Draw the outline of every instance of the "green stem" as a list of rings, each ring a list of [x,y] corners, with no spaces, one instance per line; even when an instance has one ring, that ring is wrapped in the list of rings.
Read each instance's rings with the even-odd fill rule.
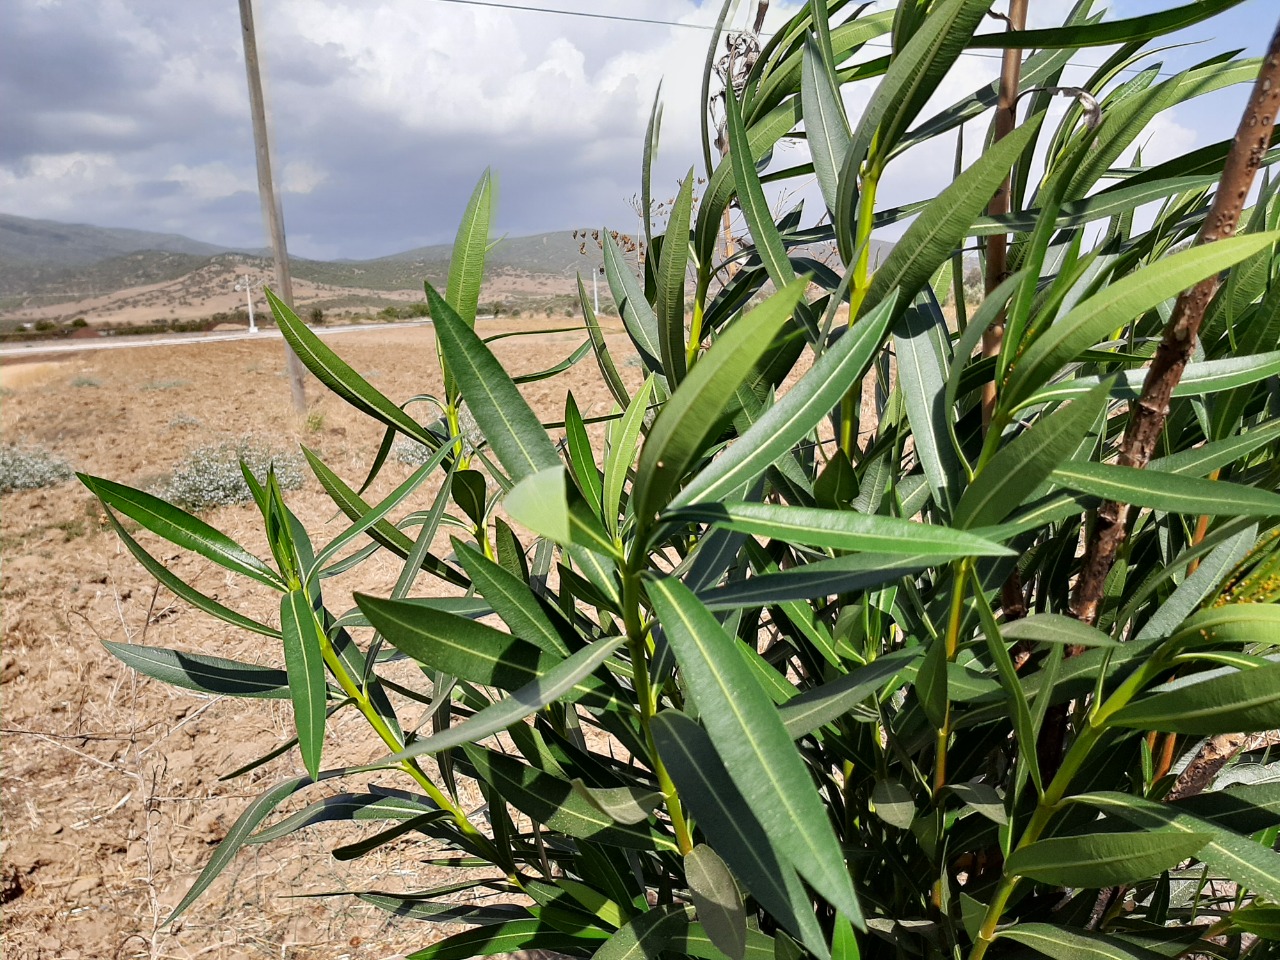
[[[1054,815],[1061,807],[1068,787],[1106,731],[1106,720],[1124,706],[1158,674],[1166,667],[1161,653],[1156,653],[1124,681],[1101,706],[1090,712],[1083,728],[1067,752],[1059,769],[1041,798],[1015,849],[1021,849],[1038,840]],[[995,937],[997,926],[1010,898],[1022,878],[1006,873],[1001,879],[989,905],[968,960],[982,960]]]
[[[849,326],[853,326],[870,287],[870,240],[873,227],[875,201],[882,169],[879,159],[873,155],[868,160],[862,179],[862,192],[859,200],[858,217],[854,241],[857,254],[853,267],[853,280],[850,286]],[[856,406],[860,398],[859,385],[852,385],[841,401],[841,427],[840,448],[852,460],[855,447],[854,429]]]
[[[645,629],[641,619],[639,604],[640,584],[638,575],[628,568],[623,570],[623,603],[624,625],[633,668],[633,681],[637,697],[641,726],[652,767],[657,778],[676,836],[677,844],[682,855],[688,855],[693,849],[691,834],[676,787],[659,755],[651,730],[651,720],[657,709],[657,698],[649,680],[649,663]],[[644,543],[647,537],[639,536],[637,544]]]

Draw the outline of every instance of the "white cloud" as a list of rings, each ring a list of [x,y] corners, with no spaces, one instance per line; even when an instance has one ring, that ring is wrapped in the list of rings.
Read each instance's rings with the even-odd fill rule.
[[[294,161],[287,164],[284,168],[281,183],[282,188],[286,193],[301,194],[309,194],[328,178],[328,174],[322,169],[309,161]]]
[[[222,199],[239,193],[256,191],[256,177],[243,169],[235,169],[226,162],[217,161],[195,166],[176,164],[169,169],[166,179],[181,185],[188,194],[198,200]]]

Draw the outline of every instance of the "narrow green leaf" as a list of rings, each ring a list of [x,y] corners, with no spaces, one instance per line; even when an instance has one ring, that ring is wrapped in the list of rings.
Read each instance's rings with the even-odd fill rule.
[[[287,780],[273,787],[255,799],[237,819],[218,846],[194,883],[164,922],[164,926],[171,926],[209,886],[221,873],[263,820],[288,797],[315,782],[344,774],[345,770],[325,771],[316,778],[304,776]]]
[[[300,589],[291,591],[282,597],[280,613],[284,654],[300,749],[304,764],[313,779],[318,777],[326,718],[325,702],[327,695],[321,637],[308,592]]]
[[[735,642],[690,591],[677,581],[666,579],[649,584],[649,596],[678,662],[684,682],[733,781],[759,815],[772,844],[828,900],[858,924],[862,915],[828,817],[805,767],[773,705],[734,650]]]
[[[1089,932],[1070,927],[1038,923],[1021,923],[998,932],[998,937],[1021,943],[1054,960],[1164,960],[1163,955],[1112,936]]]
[[[1239,4],[1243,0],[1196,0],[1183,6],[1131,18],[1104,21],[1096,24],[1023,31],[998,31],[973,37],[967,45],[971,49],[997,49],[1011,47],[1030,49],[1091,47],[1142,41],[1160,37],[1203,21]]]
[[[1116,641],[1104,632],[1068,616],[1051,613],[1039,613],[1004,624],[1001,629],[1002,636],[1007,640],[1028,640],[1036,642],[1073,645],[1084,647],[1099,647],[1114,646]]]
[[[553,952],[564,952],[578,950],[591,941],[560,930],[538,919],[524,919],[476,927],[448,937],[428,947],[408,955],[406,960],[467,960],[471,958],[510,954],[524,950],[545,950]]]
[[[1053,481],[1070,489],[1116,501],[1173,513],[1204,514],[1215,516],[1280,516],[1280,493],[1229,482],[1184,476],[1152,470],[1072,460],[1052,470]]]
[[[503,799],[528,816],[552,829],[576,838],[632,849],[678,852],[673,838],[645,824],[620,824],[574,791],[571,783],[558,777],[536,770],[512,757],[468,743],[463,749],[480,779],[492,785]]]
[[[677,903],[658,906],[631,919],[625,924],[593,954],[593,960],[655,960],[666,947],[674,933],[688,926],[687,906]]]
[[[609,816],[616,822],[626,824],[642,823],[652,815],[654,810],[665,801],[661,792],[630,786],[594,788],[589,786],[580,779],[575,779],[572,784],[575,791],[599,810]]]
[[[744,960],[747,930],[745,908],[734,877],[724,862],[711,847],[700,843],[684,859],[685,875],[697,915],[715,945],[731,960]]]
[[[707,838],[755,898],[783,926],[804,941],[820,960],[829,960],[825,938],[813,912],[808,893],[795,870],[771,845],[751,806],[732,781],[704,729],[679,711],[665,710],[652,720],[651,728],[658,751]]]
[[[943,559],[937,556],[889,555],[862,553],[814,562],[779,572],[754,577],[701,593],[698,598],[711,610],[720,610],[767,605],[793,600],[804,600],[870,589],[938,564]]]
[[[524,580],[485,557],[470,545],[454,540],[455,553],[487,606],[491,606],[516,636],[533,644],[551,654],[568,656],[570,651],[563,638]]]
[[[283,589],[283,583],[276,571],[224,534],[203,521],[157,497],[115,482],[82,474],[76,474],[82,483],[108,507],[134,520],[147,529],[180,547],[194,552],[231,571],[243,574],[258,582],[279,590]]]
[[[1126,705],[1103,719],[1109,725],[1132,728],[1209,736],[1229,732],[1255,732],[1280,728],[1280,662],[1218,675],[1196,682],[1194,675],[1175,689],[1150,695]]]
[[[486,169],[475,187],[466,207],[453,244],[445,297],[461,319],[471,328],[475,325],[480,288],[483,280],[485,255],[489,245],[489,233],[492,210],[491,172]]]
[[[829,212],[836,209],[837,183],[852,136],[832,64],[818,41],[805,35],[802,62],[801,99],[807,140],[813,161],[815,175]]]
[[[475,743],[509,727],[573,692],[579,697],[590,696],[596,689],[583,683],[624,641],[626,637],[620,636],[598,641],[583,648],[509,696],[478,711],[466,720],[433,735],[418,739],[383,761],[389,763],[436,753],[467,743]]]
[[[566,479],[564,467],[557,465],[528,474],[514,485],[504,498],[503,506],[510,517],[533,532],[562,545],[571,543],[571,531],[566,489]]]
[[[636,447],[648,408],[654,380],[650,376],[632,399],[622,418],[611,430],[609,448],[605,461],[604,480],[601,510],[608,532],[617,538],[622,495],[629,470],[635,459]]]
[[[1107,403],[1108,384],[1101,384],[1089,394],[1039,419],[1028,429],[1000,448],[965,491],[956,508],[954,520],[956,526],[965,529],[994,525],[1014,511],[1065,461],[1075,452],[1081,440],[1096,421]]]
[[[650,370],[655,370],[659,365],[662,355],[658,330],[658,321],[653,309],[645,298],[643,287],[626,262],[623,254],[609,231],[605,230],[602,234],[605,272],[613,298],[630,337]]]
[[[1219,821],[1207,819],[1207,806],[1213,797],[1221,797],[1223,793],[1215,791],[1171,804],[1162,804],[1143,798],[1115,792],[1088,793],[1071,798],[1073,802],[1084,803],[1148,830],[1209,837],[1208,841],[1196,855],[1198,859],[1255,894],[1274,900],[1280,897],[1280,853],[1236,832],[1233,828],[1238,825],[1245,828],[1256,825],[1250,822],[1251,815],[1256,821],[1258,811],[1250,807],[1234,810],[1223,818],[1230,827]],[[1228,788],[1237,796],[1245,796],[1243,787]],[[1275,825],[1280,819],[1273,811],[1267,825]]]
[[[988,784],[976,782],[967,782],[949,785],[947,789],[967,806],[982,816],[999,825],[1004,825],[1009,821],[1004,802],[994,788]]]
[[[666,234],[660,250],[657,274],[657,301],[655,306],[663,371],[672,385],[677,385],[684,379],[686,372],[685,319],[685,291],[689,252],[688,238],[692,206],[693,172],[692,167],[682,182],[669,214]]]
[[[719,337],[664,406],[650,430],[642,450],[632,494],[633,511],[640,523],[646,523],[664,506],[685,473],[730,415],[729,405],[735,391],[768,348],[774,336],[803,296],[807,281],[800,279],[780,290],[762,304],[736,321]]]
[[[527,918],[528,911],[522,907],[501,904],[489,906],[433,900],[405,895],[367,891],[348,893],[363,902],[401,918],[430,921],[440,923],[463,923],[485,925],[515,921]]]
[[[543,469],[560,466],[560,460],[546,431],[490,350],[456,312],[428,284],[428,297],[442,352],[459,384],[461,392],[487,441],[503,466],[515,481]]]
[[[939,729],[943,728],[947,721],[950,697],[948,689],[948,676],[950,665],[946,657],[945,644],[941,638],[935,638],[929,645],[918,668],[914,686],[919,703],[930,724]]]
[[[600,515],[602,499],[602,481],[585,424],[571,390],[566,394],[565,409],[565,432],[569,463],[579,488],[593,511]]]
[[[894,517],[862,514],[846,510],[829,510],[760,503],[729,502],[725,503],[700,503],[669,511],[666,518],[714,524],[719,527],[792,543],[850,551],[873,551],[889,555],[898,554],[939,557],[949,559],[959,556],[1011,556],[1015,551],[973,534],[943,526],[919,523]]]
[[[102,643],[110,653],[138,672],[171,685],[217,696],[281,699],[289,697],[288,678],[285,671],[275,668],[258,666],[228,659],[164,648],[108,641]]]
[[[876,272],[864,303],[863,313],[880,303],[894,289],[900,290],[901,303],[909,302],[930,279],[940,266],[950,258],[968,234],[970,226],[988,204],[993,194],[1040,125],[1040,117],[1022,125],[985,151],[981,157],[938,195],[912,223]]]
[[[1139,833],[1106,833],[1043,839],[1014,850],[1005,861],[1006,874],[1026,877],[1059,886],[1095,889],[1136,882],[1154,875],[1196,855],[1211,838],[1208,834],[1164,830]]]
[[[1274,243],[1280,236],[1277,232],[1234,237],[1199,246],[1163,258],[1106,286],[1098,293],[1082,302],[1050,326],[1027,347],[1011,366],[1009,379],[1000,399],[1001,408],[1012,410],[1046,383],[1064,366],[1111,331],[1124,327],[1136,318],[1207,277],[1226,269]]]
[[[339,357],[297,317],[295,313],[269,289],[263,289],[276,322],[288,344],[301,361],[329,390],[366,415],[398,430],[434,450],[439,444],[438,439],[394,403],[378,391]]]
[[[105,512],[114,529],[131,553],[155,579],[181,599],[231,625],[270,637],[279,638],[279,631],[230,609],[192,587],[172,573],[153,557],[133,538],[119,521],[108,506]]]
[[[873,788],[871,798],[872,809],[876,816],[898,829],[908,829],[916,816],[916,809],[914,800],[909,790],[898,781],[878,780]]]
[[[725,93],[726,132],[729,145],[729,159],[733,172],[739,204],[750,229],[755,248],[775,288],[781,290],[795,279],[795,274],[760,182],[738,99],[731,86]]]
[[[610,353],[601,327],[580,275],[576,278],[580,306],[589,338],[589,344],[594,353],[598,367],[607,386],[617,402],[624,407],[629,403],[629,394]],[[523,378],[517,378],[515,382],[523,382]]]
[[[882,344],[896,299],[892,294],[878,307],[841,335],[815,362],[812,368],[721,455],[693,478],[671,502],[673,508],[695,503],[716,501],[751,483],[771,465],[783,457],[836,407],[850,384],[862,378]]]
[[[952,414],[946,404],[946,387],[951,349],[945,318],[934,306],[928,294],[922,294],[905,312],[894,331],[893,340],[899,373],[897,384],[901,391],[915,452],[931,490],[934,502],[946,511],[951,509],[955,496],[953,491],[962,481],[957,455],[950,442]]]
[[[883,687],[923,652],[922,647],[916,646],[888,654],[837,679],[809,689],[780,706],[778,710],[789,735],[794,739],[799,739],[846,713],[855,705],[862,702]]]
[[[262,829],[250,837],[247,843],[257,845],[273,841],[318,823],[336,821],[350,821],[355,822],[411,819],[437,809],[423,798],[417,799],[394,795],[366,793],[341,793],[324,798],[293,814]]]

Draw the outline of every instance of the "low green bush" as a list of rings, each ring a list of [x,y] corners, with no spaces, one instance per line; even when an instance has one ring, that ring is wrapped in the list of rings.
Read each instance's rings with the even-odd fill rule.
[[[178,650],[111,643],[110,650],[139,671],[206,694],[288,699],[298,759],[245,809],[170,917],[184,913],[245,844],[278,841],[323,820],[375,823],[377,831],[334,848],[340,860],[412,838],[403,888],[350,891],[395,916],[469,925],[411,954],[413,960],[452,960],[532,949],[597,960],[779,960],[1276,958],[1280,936],[1280,765],[1273,752],[1280,716],[1280,306],[1279,179],[1251,194],[1252,164],[1267,162],[1280,62],[1219,56],[1165,78],[1142,46],[1226,8],[1218,0],[1096,23],[1085,0],[1056,31],[975,36],[990,0],[921,0],[882,12],[867,4],[804,8],[775,32],[722,97],[727,154],[717,165],[705,130],[706,183],[691,175],[661,208],[665,234],[643,208],[649,257],[634,265],[605,231],[606,274],[626,332],[625,346],[602,337],[585,291],[576,303],[614,412],[589,424],[573,394],[544,423],[519,388],[574,366],[511,377],[475,328],[494,200],[487,172],[467,203],[444,294],[426,284],[445,386],[438,397],[387,397],[268,294],[280,330],[321,381],[386,432],[371,464],[414,443],[413,473],[373,503],[366,471],[346,477],[308,450],[306,463],[349,525],[323,541],[293,521],[279,476],[249,477],[268,543],[261,557],[174,505],[103,479],[83,478],[107,508],[279,595],[279,618],[252,619],[194,590],[128,540],[148,568],[197,607],[276,646],[271,667]],[[966,46],[1037,46],[1022,66],[1025,117],[926,203],[887,207],[876,195],[887,170],[911,177],[910,150],[952,153],[958,129],[996,104],[997,84],[927,113]],[[1208,90],[1257,79],[1244,136],[1150,166],[1131,155],[1151,118]],[[326,732],[336,712],[360,713],[379,754],[373,763],[341,767]],[[761,174],[774,184],[817,183],[824,212],[772,216]],[[1078,49],[1120,44],[1082,89],[1055,87]],[[980,244],[989,268],[980,307],[966,311],[964,254]],[[380,562],[349,609],[330,577],[358,578],[372,556],[401,569],[390,590]],[[735,197],[754,244],[722,255],[720,227]],[[897,223],[900,242],[873,261],[872,230]],[[810,162],[772,157],[784,136],[807,142]],[[454,875],[434,887],[412,874],[418,862]],[[1076,101],[1055,124],[1048,109],[1061,91]],[[815,243],[835,248],[836,267],[811,257]],[[618,374],[632,354],[645,380]]]
[[[69,480],[73,474],[71,467],[64,461],[45,449],[28,445],[7,444],[0,447],[0,493],[48,487]]]
[[[269,471],[274,470],[276,481],[282,489],[296,489],[303,483],[302,458],[297,452],[281,450],[279,446],[259,437],[245,437],[202,446],[190,451],[173,469],[159,491],[164,499],[191,510],[200,511],[251,500],[252,494],[241,465],[264,483]]]

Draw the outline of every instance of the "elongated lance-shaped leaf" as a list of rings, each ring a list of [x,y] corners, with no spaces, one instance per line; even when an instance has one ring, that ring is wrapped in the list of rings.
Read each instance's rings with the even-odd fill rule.
[[[412,572],[420,568],[457,586],[466,587],[470,584],[465,577],[426,549],[430,538],[422,546],[421,551],[417,550],[418,545],[395,526],[384,519],[377,522],[366,531],[372,540],[404,560],[421,552]],[[358,522],[373,509],[341,480],[335,473],[305,447],[303,453],[316,477],[334,502],[350,520]]]
[[[511,726],[564,696],[590,697],[595,689],[582,684],[626,639],[621,636],[598,641],[576,652],[509,696],[479,711],[461,723],[428,737],[416,740],[401,751],[386,759],[388,763],[426,754],[433,754],[467,743],[474,743]]]
[[[923,648],[918,646],[887,654],[832,681],[809,689],[780,706],[778,710],[789,735],[794,739],[799,739],[841,716],[879,690],[923,653]]]
[[[569,465],[580,489],[590,506],[598,515],[601,511],[602,479],[584,422],[573,394],[570,390],[566,395],[564,428]]]
[[[633,514],[644,525],[666,504],[684,474],[731,415],[730,403],[740,385],[768,349],[775,335],[802,297],[808,281],[798,278],[731,325],[715,342],[668,401],[653,424],[642,450],[632,494]]]
[[[954,522],[957,527],[969,529],[997,524],[1016,509],[1049,477],[1053,470],[1073,454],[1081,440],[1097,420],[1106,405],[1109,382],[1098,386],[1089,394],[1043,417],[1001,449],[992,457],[963,494],[956,508]]]
[[[470,958],[512,954],[524,950],[547,950],[553,952],[564,952],[582,949],[584,944],[595,942],[563,931],[539,919],[522,919],[501,923],[483,925],[448,937],[428,947],[409,954],[406,960],[466,960]]]
[[[649,597],[678,662],[684,683],[732,780],[757,813],[770,843],[818,892],[856,923],[862,924],[860,908],[830,822],[805,765],[770,700],[736,652],[735,641],[687,588],[675,580],[665,579],[648,584]]]
[[[1145,829],[1186,835],[1207,836],[1208,840],[1196,854],[1197,858],[1251,892],[1274,901],[1280,898],[1280,853],[1230,828],[1237,827],[1263,829],[1247,818],[1260,812],[1243,805],[1245,809],[1233,811],[1226,819],[1227,826],[1196,813],[1222,794],[1216,791],[1173,804],[1161,804],[1144,798],[1103,790],[1070,797],[1071,802],[1082,803],[1103,811],[1110,817],[1118,817]],[[1280,822],[1280,815],[1271,810],[1268,827]]]
[[[806,135],[818,183],[829,212],[835,211],[838,179],[852,136],[837,82],[829,48],[806,34],[803,51],[801,96]]]
[[[295,813],[260,830],[249,839],[248,843],[257,845],[269,842],[321,822],[342,821],[408,820],[437,809],[424,798],[420,800],[393,795],[366,793],[360,794],[342,793],[324,798]]]
[[[1149,40],[1195,25],[1239,4],[1243,0],[1196,0],[1182,6],[1136,17],[1106,21],[1088,25],[1020,31],[1001,31],[975,36],[966,45],[971,49],[998,49],[1008,47],[1028,49],[1092,47]]]
[[[635,459],[636,447],[648,408],[653,385],[653,378],[649,377],[632,399],[623,416],[611,429],[609,448],[605,463],[602,503],[602,514],[608,532],[616,538],[618,534],[622,495],[629,469]]]
[[[1280,432],[1280,421],[1273,421],[1222,440],[1214,441],[1153,459],[1148,464],[1148,468],[1164,473],[1191,476],[1203,476],[1245,457],[1264,444],[1275,439]]]
[[[443,354],[458,382],[460,390],[488,443],[512,478],[516,480],[543,469],[560,466],[560,460],[546,431],[490,350],[434,289],[428,286],[428,296]]]
[[[1113,646],[1116,642],[1112,637],[1096,628],[1064,615],[1052,613],[1038,613],[1006,624],[1000,629],[1004,639],[1073,645],[1083,647],[1098,647]]]
[[[486,557],[473,547],[455,539],[453,543],[456,555],[471,579],[477,592],[508,626],[514,635],[535,645],[549,653],[567,657],[570,651],[563,638],[525,581]]]
[[[998,937],[1020,943],[1053,960],[1162,960],[1166,954],[1146,949],[1118,937],[1085,931],[1072,927],[1039,923],[1019,923],[998,932]]]
[[[225,568],[278,590],[283,589],[283,582],[275,570],[223,533],[200,519],[157,497],[115,482],[78,473],[77,478],[106,506],[126,516],[175,545],[199,554]]]
[[[656,960],[675,934],[689,925],[689,908],[680,902],[658,906],[629,920],[593,954],[593,960]]]
[[[434,450],[439,444],[439,440],[397,405],[378,391],[335,353],[298,318],[294,312],[269,289],[263,290],[283,336],[303,364],[332,392],[363,413],[401,432]]]
[[[1280,728],[1280,662],[1212,676],[1197,682],[1194,675],[1183,681],[1185,685],[1141,698],[1105,716],[1105,722],[1110,725],[1149,730],[1210,736],[1230,732],[1255,732]]]
[[[321,772],[316,778],[307,776],[292,778],[273,787],[254,800],[238,818],[216,849],[194,883],[164,922],[164,926],[171,926],[209,886],[221,873],[257,828],[282,802],[295,793],[319,781],[346,774],[346,768]]]
[[[747,931],[745,909],[736,881],[726,864],[712,848],[700,843],[684,859],[685,874],[697,915],[713,941],[730,960],[742,960],[745,952]]]
[[[697,502],[708,502],[721,499],[752,482],[790,450],[822,421],[839,402],[849,385],[862,377],[882,344],[895,303],[895,297],[891,295],[852,329],[847,330],[815,362],[812,368],[721,455],[699,473],[670,501],[673,509]]]
[[[863,307],[864,314],[878,304],[893,290],[898,290],[901,304],[909,303],[944,262],[948,261],[970,231],[970,226],[986,207],[995,191],[1032,137],[1037,133],[1042,118],[1034,118],[988,148],[976,162],[962,173],[931,202],[910,226],[875,273]]]
[[[829,957],[824,936],[814,914],[808,895],[795,869],[769,842],[755,812],[730,778],[706,731],[683,713],[667,709],[652,720],[652,731],[659,753],[706,836],[759,903],[785,928],[801,939],[822,960]]]
[[[106,515],[118,535],[132,554],[154,578],[181,599],[229,624],[263,635],[278,638],[279,631],[228,608],[205,594],[195,589],[171,572],[142,547],[123,526],[109,507],[104,507]]]
[[[1205,278],[1230,267],[1280,239],[1280,232],[1232,237],[1165,257],[1108,285],[1053,323],[1024,350],[1011,367],[1009,378],[999,400],[1001,409],[1012,410],[1046,383],[1064,366],[1105,336]]]
[[[609,231],[605,230],[602,234],[605,271],[612,295],[629,336],[649,370],[660,373],[661,350],[658,321],[653,309],[645,298],[642,285],[626,262],[623,253]]]
[[[950,442],[952,413],[946,404],[946,385],[951,354],[951,346],[945,318],[930,291],[925,290],[904,313],[894,330],[893,341],[899,369],[898,386],[901,391],[915,452],[938,507],[949,512],[957,495],[952,492],[962,481],[957,455]]]
[[[1119,502],[1170,512],[1222,516],[1280,516],[1280,494],[1252,486],[1109,464],[1073,461],[1053,469],[1052,480],[1068,488]]]
[[[542,677],[563,659],[526,641],[479,622],[402,600],[385,600],[357,594],[355,599],[368,620],[396,648],[416,660],[449,676],[509,691],[516,690]],[[593,677],[586,677],[572,690],[570,699],[583,699],[597,706],[610,706],[615,701],[604,683]]]
[[[659,342],[663,370],[670,383],[675,387],[684,379],[686,372],[685,322],[686,276],[689,259],[689,231],[692,207],[693,172],[692,167],[682,182],[669,215],[665,237],[661,245],[658,267],[655,312],[658,324]]]
[[[757,253],[775,286],[780,289],[793,280],[795,275],[763,191],[743,121],[740,107],[731,86],[726,92],[726,121],[731,163],[737,190],[739,204],[747,221]]]
[[[284,595],[281,601],[281,623],[285,661],[301,755],[309,774],[314,778],[318,776],[325,727],[327,694],[321,636],[308,592],[297,588]]]
[[[1137,634],[1138,640],[1168,636],[1174,632],[1214,589],[1224,582],[1231,571],[1245,556],[1256,541],[1258,528],[1256,524],[1252,524],[1219,543],[1156,609]],[[1123,622],[1133,610],[1140,609],[1140,597],[1134,596],[1118,619]],[[1187,566],[1184,562],[1175,568],[1180,572],[1184,572]]]
[[[619,823],[631,824],[643,822],[651,816],[654,810],[664,802],[664,798],[660,791],[631,786],[594,788],[588,786],[582,779],[573,780],[573,789],[603,812]]]
[[[641,173],[641,217],[643,225],[646,257],[653,251],[652,216],[652,168],[658,149],[663,111],[663,106],[661,98],[662,83],[661,78],[657,85],[645,136]]]
[[[806,600],[865,590],[882,585],[925,568],[938,565],[944,558],[932,556],[861,553],[813,562],[782,571],[731,582],[726,586],[699,594],[699,598],[710,610],[725,610],[743,607],[756,607],[795,600]]]
[[[431,457],[398,486],[380,503],[327,544],[317,555],[308,570],[304,572],[304,582],[309,582],[328,560],[334,556],[345,546],[380,521],[423,483],[427,478],[452,452],[452,448],[446,445],[435,451]]]
[[[965,531],[885,516],[862,514],[845,510],[831,510],[759,503],[729,502],[695,504],[664,514],[671,519],[710,523],[729,529],[804,545],[851,551],[873,551],[885,554],[927,555],[934,549],[938,557],[951,559],[960,556],[1007,556],[1015,554],[1013,550]]]
[[[540,823],[573,837],[631,849],[678,852],[674,839],[648,824],[619,824],[575,791],[569,781],[535,769],[510,756],[473,744],[465,744],[463,748],[479,779],[491,784],[505,801]]]
[[[102,641],[107,650],[127,665],[141,673],[168,684],[216,696],[280,699],[289,697],[288,677],[285,671],[276,668],[259,666],[232,660],[172,649],[108,641]]]
[[[1165,830],[1140,833],[1106,833],[1043,839],[1018,848],[1005,861],[1006,873],[1066,887],[1097,889],[1138,881],[1168,869],[1198,853],[1211,838],[1207,833],[1186,833]]]
[[[1280,373],[1280,350],[1251,356],[1228,357],[1216,360],[1191,363],[1184,368],[1183,376],[1172,392],[1172,397],[1203,396],[1256,383]],[[1065,398],[1082,394],[1101,381],[1102,377],[1082,377],[1050,385],[1038,391],[1020,406],[1025,407],[1051,400]],[[1146,370],[1123,371],[1114,380],[1112,396],[1117,399],[1138,399],[1146,376]]]
[[[485,256],[489,243],[489,232],[493,205],[492,176],[487,168],[474,189],[465,209],[453,246],[446,288],[445,298],[464,322],[474,328],[476,317],[479,294],[483,278]]]
[[[580,273],[577,278],[577,286],[580,306],[589,338],[588,343],[594,354],[600,372],[616,401],[625,408],[629,400],[629,394],[610,353],[605,338],[582,280]],[[523,382],[519,377],[515,382]]]
[[[940,81],[958,58],[991,4],[990,0],[944,0],[933,8],[921,26],[892,59],[885,74],[855,130],[841,180],[855,177],[874,141],[879,155],[887,156],[938,86]],[[837,233],[851,222],[853,211],[851,203],[836,212]],[[841,253],[847,258],[851,251],[842,240]]]

